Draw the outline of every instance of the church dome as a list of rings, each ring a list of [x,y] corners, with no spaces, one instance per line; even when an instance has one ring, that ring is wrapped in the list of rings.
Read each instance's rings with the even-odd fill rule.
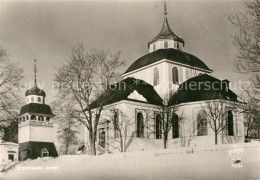
[[[34,95],[41,96],[45,97],[46,96],[45,92],[41,89],[38,88],[36,84],[34,87],[26,91],[25,96]]]
[[[190,66],[194,68],[202,69],[203,70],[208,72],[212,72],[212,70],[201,60],[193,55],[190,54],[183,51],[178,50],[176,49],[171,48],[167,49],[159,49],[143,56],[138,59],[133,63],[131,65],[125,72],[124,74],[134,71],[138,69],[154,63],[164,59],[166,59],[173,62],[179,63]]]

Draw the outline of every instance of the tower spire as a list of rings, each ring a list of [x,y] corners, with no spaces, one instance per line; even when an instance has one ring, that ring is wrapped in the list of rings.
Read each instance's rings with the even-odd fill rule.
[[[164,2],[164,16],[167,16],[167,5],[166,0]]]
[[[37,62],[35,58],[34,60],[34,69],[33,67],[34,77],[35,84],[37,87],[37,63],[36,65]]]

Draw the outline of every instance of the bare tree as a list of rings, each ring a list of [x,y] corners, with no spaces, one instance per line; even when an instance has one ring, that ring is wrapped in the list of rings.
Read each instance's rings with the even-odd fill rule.
[[[76,152],[76,145],[80,144],[79,143],[79,140],[77,136],[79,133],[78,129],[79,123],[74,117],[73,113],[73,111],[71,111],[73,108],[73,104],[70,104],[68,103],[62,106],[58,106],[55,101],[54,103],[53,101],[54,112],[55,114],[59,114],[59,116],[56,116],[54,119],[56,123],[58,126],[57,137],[59,141],[60,145],[60,151],[64,154],[72,154]]]
[[[218,134],[224,130],[227,126],[227,112],[235,106],[231,106],[228,108],[226,108],[225,103],[224,101],[220,99],[215,99],[217,100],[212,100],[206,101],[206,106],[201,105],[206,114],[207,118],[207,120],[210,126],[214,133],[215,139],[215,145],[219,144],[218,143]]]
[[[195,131],[196,131],[195,127],[195,123],[193,119],[192,118],[190,119],[182,118],[180,122],[180,142],[182,147],[189,147],[191,143],[192,139],[193,140],[195,136]]]
[[[237,60],[234,64],[235,70],[239,73],[245,73],[245,74],[249,73],[253,75],[253,77],[251,80],[252,84],[255,89],[250,92],[256,94],[259,102],[260,88],[260,0],[248,0],[243,3],[244,7],[244,12],[238,12],[235,14],[229,16],[229,21],[239,29],[239,33],[234,35],[233,38],[234,45],[238,48],[239,52],[237,56]]]
[[[111,118],[110,118],[114,128],[114,138],[113,136],[111,137],[112,141],[113,142],[109,145],[113,146],[114,149],[118,149],[121,152],[126,152],[128,148],[133,140],[133,139],[135,132],[131,132],[133,133],[131,135],[127,134],[129,133],[129,127],[134,124],[134,123],[128,115],[121,110],[113,108],[109,110],[113,113],[111,113]]]
[[[3,47],[0,46],[0,122],[5,122],[14,120],[18,120],[17,117],[17,109],[18,111],[20,104],[21,106],[21,100],[19,96],[17,94],[15,90],[17,90],[19,86],[19,84],[23,77],[22,72],[23,74],[23,70],[17,66],[17,65],[10,61],[10,60],[6,51]]]
[[[156,127],[155,130],[155,134],[159,135],[158,139],[159,138],[162,138],[163,140],[163,146],[165,150],[167,147],[167,145],[169,133],[172,127],[174,126],[176,128],[172,131],[174,132],[176,137],[179,137],[179,121],[181,121],[182,117],[183,116],[179,116],[176,114],[179,108],[179,106],[177,105],[169,105],[169,96],[167,95],[166,94],[163,101],[163,105],[158,106],[157,110],[158,118],[161,118],[156,120],[157,116],[155,118],[155,127],[157,126],[159,132],[156,132]]]
[[[97,128],[100,118],[101,113],[103,109],[102,93],[106,91],[111,83],[114,82],[119,75],[117,71],[125,64],[120,60],[120,51],[101,50],[95,49],[86,52],[82,44],[81,44],[73,48],[68,60],[58,69],[55,79],[58,84],[56,84],[59,88],[58,97],[57,97],[60,101],[60,105],[64,105],[64,102],[69,102],[75,104],[74,109],[76,110],[71,114],[75,114],[74,118],[80,122],[88,129],[89,135],[89,139],[91,150],[91,155],[96,155],[96,148],[95,146],[97,134]],[[100,97],[97,106],[94,110],[90,107],[91,103],[98,97]]]

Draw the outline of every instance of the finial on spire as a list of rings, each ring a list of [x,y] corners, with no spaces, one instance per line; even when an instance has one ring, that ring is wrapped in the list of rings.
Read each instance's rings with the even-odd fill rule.
[[[166,17],[167,13],[167,7],[166,0],[164,2],[164,14]]]
[[[36,84],[37,82],[36,76],[37,74],[37,66],[36,62],[37,64],[36,59],[34,59],[34,68],[33,69],[35,81],[35,85],[38,85]]]

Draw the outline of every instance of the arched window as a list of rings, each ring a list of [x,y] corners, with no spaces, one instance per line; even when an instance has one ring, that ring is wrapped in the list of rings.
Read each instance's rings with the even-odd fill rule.
[[[34,97],[31,97],[31,101],[34,102]]]
[[[38,102],[41,102],[41,97],[38,97]]]
[[[154,68],[153,72],[154,84],[153,82],[154,86],[157,86],[159,83],[159,69],[158,68]]]
[[[179,80],[178,71],[177,67],[173,67],[172,70],[172,80],[173,84],[179,84]]]
[[[229,136],[233,136],[234,135],[233,126],[233,116],[232,111],[228,111],[228,122],[227,126],[228,130],[228,134]]]
[[[140,113],[137,113],[137,137],[144,137],[144,119],[142,113],[138,112]]]
[[[48,157],[49,155],[49,153],[45,147],[44,149],[42,149],[41,153],[41,157]]]
[[[172,138],[179,138],[179,124],[178,115],[177,114],[173,114],[172,119]]]
[[[31,118],[31,120],[36,120],[36,116],[34,115],[32,115]]]
[[[44,121],[44,118],[41,116],[39,116],[38,119],[40,121]]]
[[[46,117],[46,122],[49,122],[50,121],[50,117]]]
[[[156,130],[156,139],[161,139],[162,135],[162,125],[161,116],[160,115],[156,115],[156,123],[155,121],[156,128],[155,132]]]
[[[203,110],[199,111],[199,112],[197,116],[197,122],[198,136],[203,136],[207,135],[208,131],[207,133],[207,115],[205,111]]]
[[[168,48],[168,42],[166,41],[164,41],[164,48]]]

